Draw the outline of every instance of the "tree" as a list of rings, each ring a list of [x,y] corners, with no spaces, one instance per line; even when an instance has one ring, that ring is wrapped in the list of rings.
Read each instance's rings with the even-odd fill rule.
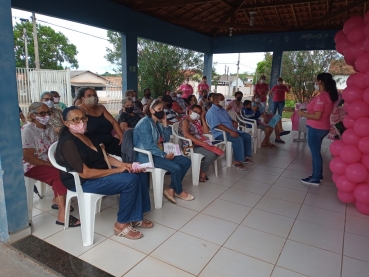
[[[272,65],[272,61],[273,57],[272,53],[268,52],[267,51],[264,55],[264,60],[263,60],[258,63],[257,62],[257,66],[253,80],[253,82],[255,85],[263,74],[267,76],[268,77],[270,77],[271,73]]]
[[[50,27],[37,24],[37,29],[39,49],[40,65],[40,69],[52,69],[59,70],[64,69],[64,64],[68,63],[71,68],[78,68],[79,66],[76,57],[78,52],[76,46],[70,43],[67,37],[60,32],[57,32]],[[14,39],[14,47],[16,63],[16,67],[26,67],[25,56],[25,48],[23,36],[23,30],[25,27],[28,39],[28,59],[30,68],[35,68],[35,61],[33,33],[33,25],[29,22],[21,22],[23,23],[18,23],[13,27]]]
[[[185,78],[188,77],[201,78],[201,74],[203,65],[203,54],[193,51],[141,38],[138,41],[137,53],[138,57],[138,70],[139,86],[141,91],[146,88],[150,88],[154,97],[156,96],[163,95],[166,90],[174,90],[179,87]],[[119,33],[108,31],[108,39],[112,45],[112,49],[107,48],[107,54],[105,57],[109,62],[116,66],[115,71],[117,72],[121,71],[121,41]]]

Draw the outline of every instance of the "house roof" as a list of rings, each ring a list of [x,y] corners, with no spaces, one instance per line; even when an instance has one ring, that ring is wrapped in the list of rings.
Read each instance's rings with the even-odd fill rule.
[[[297,31],[315,29],[342,29],[344,22],[353,15],[363,15],[367,9],[367,0],[314,0],[213,0],[111,0],[128,7],[132,9],[152,16],[174,24],[212,37],[221,36],[228,36],[232,30],[233,35],[250,34],[269,32],[290,31]],[[253,16],[254,24],[250,24]]]
[[[355,73],[355,71],[352,66],[348,65],[342,60],[337,60],[330,63],[329,72],[333,75],[350,75]]]

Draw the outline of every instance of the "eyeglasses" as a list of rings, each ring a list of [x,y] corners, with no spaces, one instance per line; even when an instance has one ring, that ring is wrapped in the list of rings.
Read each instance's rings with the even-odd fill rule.
[[[77,117],[70,120],[66,120],[68,121],[72,121],[72,122],[77,124],[81,122],[82,119],[83,122],[87,122],[88,120],[88,118],[84,116],[80,118]]]
[[[37,114],[41,116],[41,117],[45,117],[46,115],[46,114],[50,116],[52,113],[51,111],[46,111],[48,112],[43,111],[39,113],[35,112],[33,113],[36,114]]]
[[[53,98],[43,98],[41,99],[46,101],[46,102],[51,100],[52,102],[53,100]]]

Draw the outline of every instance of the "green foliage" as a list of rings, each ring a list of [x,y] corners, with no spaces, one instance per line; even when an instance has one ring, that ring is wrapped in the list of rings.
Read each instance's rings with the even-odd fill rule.
[[[295,107],[295,101],[293,100],[286,100],[285,103],[285,107]]]
[[[257,62],[257,67],[255,73],[254,80],[253,78],[253,83],[256,84],[259,80],[261,75],[262,77],[263,73],[267,78],[267,81],[270,76],[271,76],[272,62],[273,57],[272,53],[266,52],[264,55],[264,60],[263,60],[258,63]]]
[[[138,51],[138,67],[139,89],[142,95],[143,89],[150,88],[154,97],[163,95],[166,90],[175,90],[182,84],[185,77],[190,77],[194,80],[200,81],[202,77],[203,59],[203,54],[189,50],[141,38],[138,41],[137,53]],[[116,66],[115,71],[121,73],[121,38],[119,33],[108,31],[108,41],[112,44],[112,48],[106,48],[107,53],[105,57],[110,63]]]
[[[65,63],[69,63],[71,68],[78,68],[79,66],[76,57],[78,53],[76,46],[70,43],[67,37],[60,32],[57,32],[50,27],[37,24],[37,32],[39,48],[40,66],[41,69],[50,69],[59,70],[64,69],[63,64]],[[25,56],[25,48],[23,36],[23,29],[26,28],[28,40],[27,47],[28,45],[28,52],[29,68],[35,68],[35,61],[33,33],[33,25],[29,22],[21,22],[23,23],[18,23],[13,27],[14,39],[14,47],[16,63],[16,67],[26,67]]]

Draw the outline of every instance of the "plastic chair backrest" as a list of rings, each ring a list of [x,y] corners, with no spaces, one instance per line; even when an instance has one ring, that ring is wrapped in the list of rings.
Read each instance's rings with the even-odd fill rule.
[[[179,126],[179,122],[177,122],[172,125],[173,135],[179,139],[183,140],[188,142],[190,146],[193,146],[192,140],[186,138],[179,135],[178,132]],[[193,149],[192,148],[188,148],[188,149],[192,155],[193,152]]]

